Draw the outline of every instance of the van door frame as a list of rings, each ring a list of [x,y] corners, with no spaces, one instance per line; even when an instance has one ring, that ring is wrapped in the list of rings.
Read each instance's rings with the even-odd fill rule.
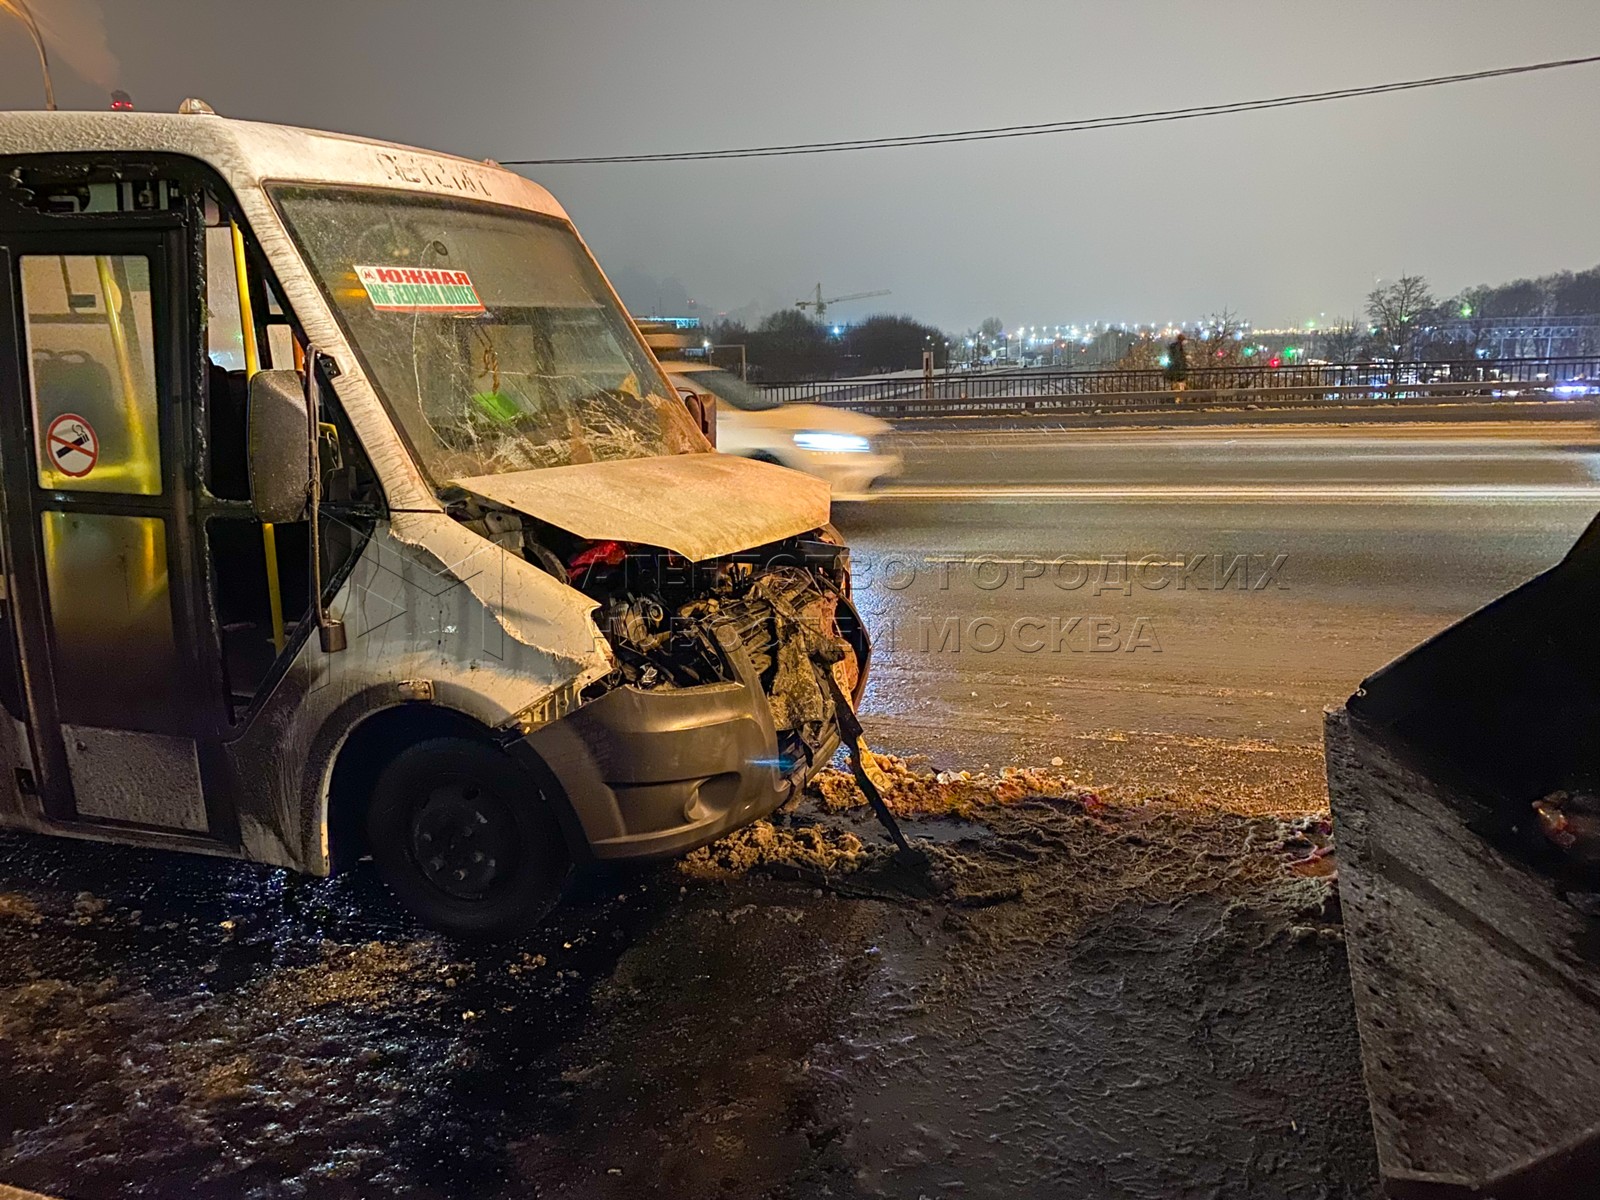
[[[41,815],[55,824],[105,826],[108,821],[80,816],[74,802],[53,678],[43,548],[37,525],[45,494],[53,507],[91,512],[164,514],[172,621],[179,660],[197,692],[188,724],[195,744],[208,829],[205,833],[139,825],[127,827],[183,841],[238,846],[239,830],[234,788],[219,744],[230,728],[220,652],[208,591],[198,489],[201,447],[196,428],[203,417],[203,324],[196,263],[201,260],[197,215],[186,207],[158,213],[52,217],[0,232],[0,333],[18,348],[10,382],[17,404],[0,406],[0,506],[16,595],[9,598],[22,666]],[[38,489],[33,458],[36,442],[19,258],[29,255],[145,254],[149,257],[162,495],[143,498],[103,493],[43,493]]]

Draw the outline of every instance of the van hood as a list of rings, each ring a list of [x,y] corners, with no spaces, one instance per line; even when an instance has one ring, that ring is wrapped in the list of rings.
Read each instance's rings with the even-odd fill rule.
[[[465,478],[451,482],[474,496],[560,528],[588,540],[609,540],[663,547],[694,562],[724,556],[815,530],[829,521],[829,486],[825,481],[780,466],[714,453],[689,454],[598,462]]]

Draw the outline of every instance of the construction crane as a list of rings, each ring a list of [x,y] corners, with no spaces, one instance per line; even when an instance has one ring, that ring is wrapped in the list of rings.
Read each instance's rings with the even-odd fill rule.
[[[802,299],[795,302],[795,307],[803,311],[810,308],[818,322],[825,322],[827,308],[832,305],[844,302],[882,296],[892,294],[887,290],[879,290],[855,293],[824,299],[820,282],[816,286],[815,298]]]

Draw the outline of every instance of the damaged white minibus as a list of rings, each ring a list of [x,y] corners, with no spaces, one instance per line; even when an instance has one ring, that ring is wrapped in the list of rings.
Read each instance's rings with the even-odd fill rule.
[[[242,858],[321,875],[370,855],[400,900],[439,928],[485,935],[516,930],[550,907],[576,861],[675,855],[773,810],[829,758],[837,743],[836,698],[858,699],[870,650],[849,594],[848,556],[829,525],[827,484],[774,466],[715,454],[657,365],[561,207],[538,185],[496,166],[356,138],[225,119],[192,100],[178,114],[0,113],[0,463],[4,594],[0,614],[0,826]]]

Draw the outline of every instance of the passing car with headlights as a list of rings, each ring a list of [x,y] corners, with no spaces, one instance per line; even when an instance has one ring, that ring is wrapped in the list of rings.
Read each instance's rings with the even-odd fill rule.
[[[398,898],[431,924],[460,933],[513,933],[555,903],[575,862],[677,855],[774,810],[828,761],[839,741],[839,708],[861,694],[869,651],[823,482],[713,451],[561,207],[543,187],[496,165],[365,139],[224,118],[191,100],[177,113],[0,113],[0,694],[0,827],[236,858],[322,875],[369,858]]]
[[[892,426],[881,420],[846,410],[805,403],[785,403],[765,394],[730,372],[702,362],[668,360],[661,363],[681,393],[710,394],[716,399],[717,448],[725,454],[775,463],[827,480],[835,500],[869,499],[874,490],[902,472],[902,460],[890,445]]]

